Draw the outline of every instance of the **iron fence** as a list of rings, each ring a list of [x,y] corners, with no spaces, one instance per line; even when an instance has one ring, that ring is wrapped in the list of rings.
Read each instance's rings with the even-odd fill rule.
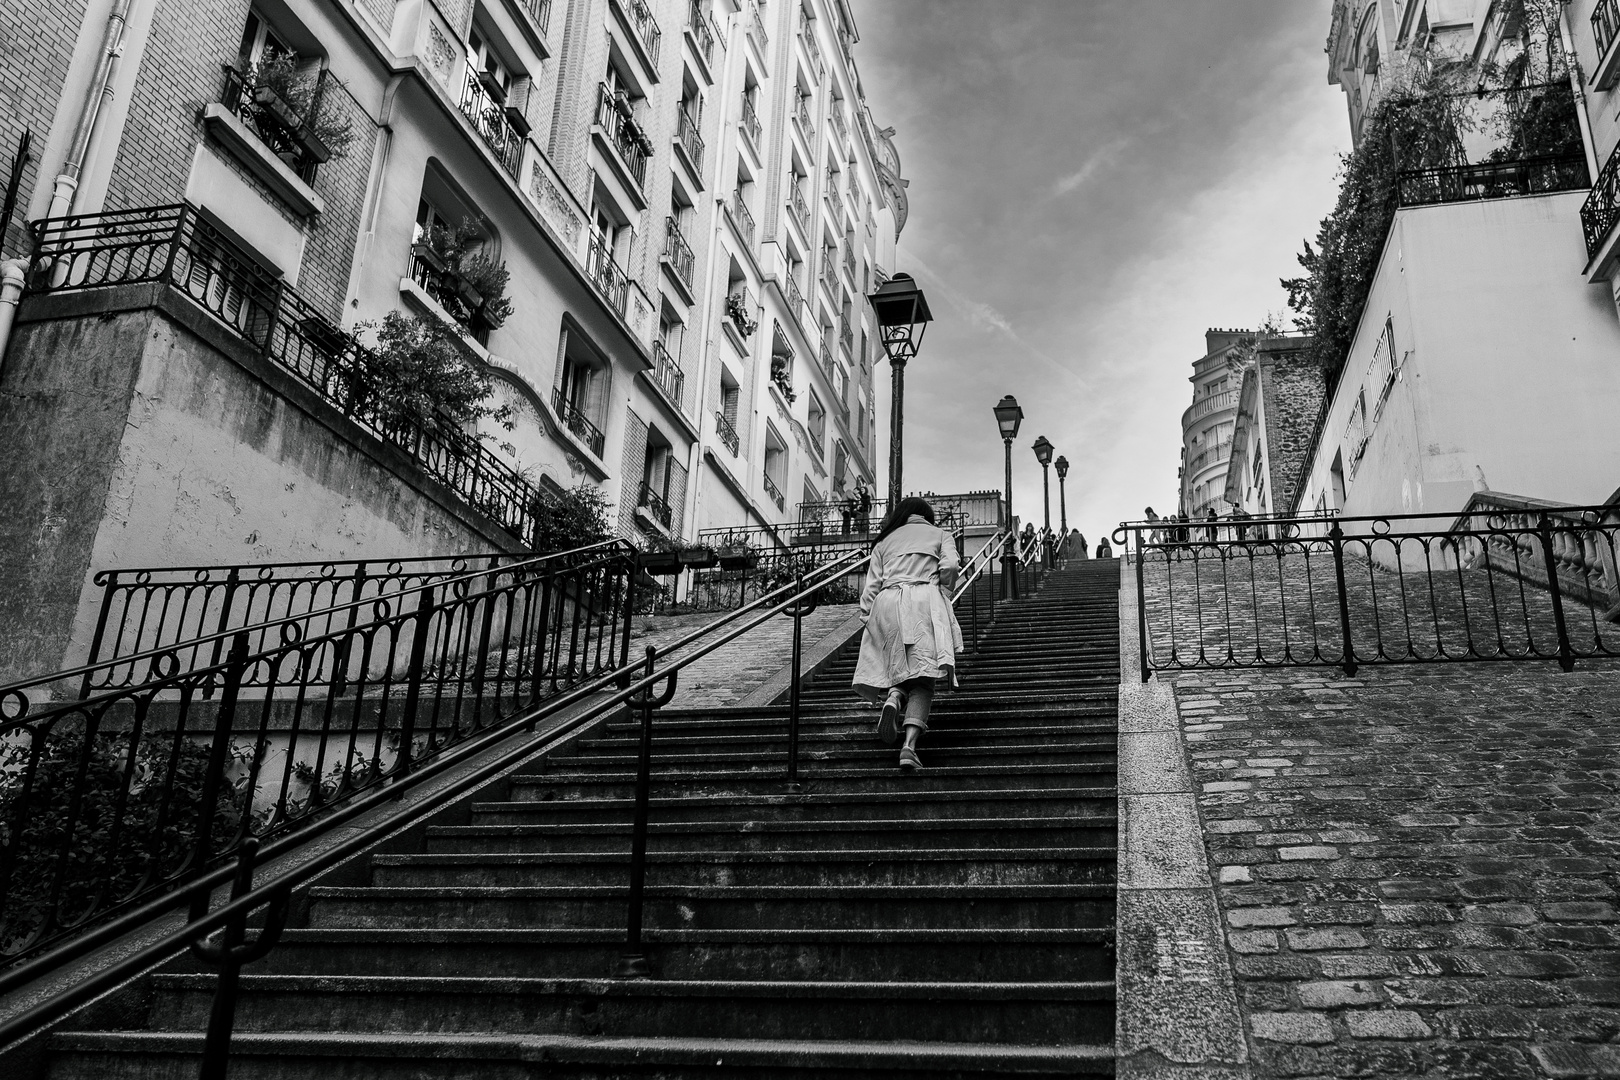
[[[634,602],[635,558],[629,546],[614,542],[589,552],[532,558],[440,577],[380,595],[365,591],[347,602],[264,623],[249,624],[0,688],[0,958],[22,958],[208,870],[252,841],[288,833],[431,760],[514,713],[622,664]],[[253,609],[220,607],[244,617]]]
[[[525,542],[532,536],[538,493],[534,486],[459,423],[436,412],[418,413],[389,393],[390,373],[373,353],[337,327],[279,277],[266,270],[190,205],[184,204],[47,219],[33,223],[34,245],[25,292],[35,294],[144,283],[165,283],[189,298],[258,352],[293,375],[353,421],[415,460],[430,476],[449,487],[467,503]]]
[[[1601,169],[1591,191],[1580,211],[1587,254],[1589,259],[1595,256],[1620,216],[1620,146],[1617,146]]]
[[[1615,569],[1615,544],[1620,518],[1615,507],[1561,507],[1485,494],[1455,517],[1392,515],[1373,517],[1253,518],[1204,523],[1127,522],[1113,534],[1134,556],[1138,601],[1138,638],[1143,678],[1162,670],[1307,666],[1340,667],[1349,675],[1368,664],[1554,660],[1569,671],[1577,660],[1620,655],[1620,596]]]
[[[514,180],[520,180],[524,137],[509,120],[504,106],[495,99],[480,73],[469,64],[459,105],[460,109],[490,149],[506,173]]]
[[[1505,161],[1455,165],[1402,171],[1398,182],[1399,203],[1402,207],[1582,190],[1589,186],[1587,166],[1583,155],[1579,153]]]

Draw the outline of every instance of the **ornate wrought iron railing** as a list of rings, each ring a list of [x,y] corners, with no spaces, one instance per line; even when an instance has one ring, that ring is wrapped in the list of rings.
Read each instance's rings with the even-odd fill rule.
[[[684,411],[684,372],[678,363],[668,351],[662,341],[654,343],[653,352],[655,363],[652,373],[655,382],[678,408]]]
[[[811,116],[809,105],[811,94],[796,94],[794,109],[794,119],[807,146],[813,153],[816,145],[814,125]]]
[[[811,215],[810,206],[799,183],[796,181],[789,184],[788,206],[792,217],[806,238],[811,240]]]
[[[703,175],[703,167],[705,144],[697,128],[696,122],[684,110],[678,112],[676,140],[688,157],[700,180]]]
[[[523,6],[543,34],[549,32],[549,21],[552,5],[552,0],[523,0]]]
[[[752,250],[754,246],[756,225],[755,220],[744,199],[742,193],[739,188],[733,192],[733,196],[730,204],[734,220],[748,248]]]
[[[706,64],[712,65],[715,45],[717,35],[713,31],[697,0],[689,0],[687,28],[692,34],[699,53]]]
[[[814,21],[806,15],[801,23],[799,36],[804,45],[805,50],[810,62],[810,76],[817,84],[821,81],[825,67],[821,52],[815,36],[814,27]]]
[[[584,410],[565,397],[561,389],[557,387],[553,394],[553,405],[557,414],[569,431],[586,444],[593,454],[601,458],[605,445],[605,435],[587,415]]]
[[[785,498],[775,482],[768,474],[762,473],[763,488],[768,496],[779,510],[785,509]]]
[[[422,415],[400,404],[387,390],[391,379],[372,352],[341,331],[279,277],[271,274],[187,203],[33,222],[34,249],[25,290],[31,294],[145,283],[168,284],[198,305],[251,347],[293,375],[352,420],[417,461],[424,471],[521,540],[530,539],[538,494],[534,486],[455,421],[436,413]]]
[[[627,275],[614,259],[612,253],[601,236],[592,231],[587,251],[587,273],[613,309],[623,317],[627,311],[629,281]]]
[[[762,125],[756,111],[753,99],[745,95],[742,100],[740,125],[742,131],[757,155],[762,152]]]
[[[833,296],[837,298],[839,286],[837,263],[837,252],[834,246],[823,246],[820,262],[820,281],[827,286]]]
[[[1498,162],[1491,162],[1402,171],[1399,178],[1398,194],[1400,206],[1414,206],[1581,190],[1589,185],[1586,161],[1582,153]]]
[[[224,79],[219,103],[237,116],[291,171],[307,184],[313,184],[318,167],[330,154],[324,143],[310,137],[309,117],[298,115],[274,93],[264,88],[249,88],[243,72],[230,65],[222,67]],[[318,90],[311,111],[319,110],[321,98]],[[326,75],[322,72],[322,89]]]
[[[516,560],[338,604],[0,687],[0,753],[7,781],[0,793],[0,958],[26,957],[209,871],[253,842],[295,832],[363,795],[401,779],[506,718],[624,662],[637,568],[629,546],[616,542],[592,550]]]
[[[715,415],[717,432],[722,442],[733,456],[737,456],[739,452],[740,440],[734,425],[722,412],[717,411]]]
[[[454,275],[442,267],[442,260],[430,253],[422,242],[413,246],[407,274],[433,299],[472,337],[482,343],[487,344],[489,328],[481,316],[483,308],[482,302],[476,307],[469,304],[458,288],[458,282]]]
[[[631,24],[647,53],[653,67],[657,67],[661,38],[661,31],[650,8],[644,0],[620,0],[629,16]]]
[[[767,54],[769,40],[758,5],[750,2],[750,31],[753,35],[762,56]]]
[[[1352,674],[1364,664],[1553,660],[1569,671],[1578,659],[1620,656],[1620,595],[1615,592],[1614,556],[1620,516],[1614,507],[1547,507],[1499,496],[1497,503],[1479,502],[1455,517],[1419,516],[1224,519],[1218,522],[1136,522],[1116,529],[1115,542],[1129,542],[1137,577],[1140,652],[1144,678],[1156,670],[1335,665]]]
[[[803,320],[805,316],[805,301],[796,276],[796,271],[791,267],[782,273],[781,280],[784,287],[784,292],[792,317],[796,320]],[[800,264],[793,264],[794,268]]]
[[[1606,238],[1620,219],[1620,147],[1618,145],[1598,174],[1590,194],[1583,204],[1580,212],[1588,258],[1595,256]]]
[[[1610,46],[1620,33],[1620,7],[1615,0],[1598,0],[1590,18],[1597,54],[1600,59],[1607,53]]]
[[[672,511],[666,499],[654,490],[644,481],[640,486],[637,504],[639,508],[646,510],[657,522],[667,529],[672,528]]]
[[[628,171],[638,186],[644,185],[646,166],[649,154],[649,145],[645,136],[630,114],[629,107],[614,96],[607,84],[599,84],[596,122],[616,148]]]
[[[493,153],[504,171],[514,180],[520,179],[524,138],[509,121],[503,106],[495,101],[483,84],[477,71],[469,63],[459,104],[460,109]]]
[[[694,255],[683,235],[678,221],[672,217],[667,217],[664,250],[664,255],[681,281],[691,288],[694,263]]]

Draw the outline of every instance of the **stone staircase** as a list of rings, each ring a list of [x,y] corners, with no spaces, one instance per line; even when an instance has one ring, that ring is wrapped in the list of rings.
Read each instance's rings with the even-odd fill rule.
[[[1036,596],[999,607],[995,626],[963,666],[961,689],[939,695],[919,775],[900,774],[895,752],[873,738],[874,710],[851,695],[852,646],[804,692],[800,793],[784,790],[786,708],[664,711],[657,714],[645,939],[654,978],[609,979],[623,939],[636,724],[611,722],[574,746],[445,811],[369,862],[369,884],[310,888],[300,917],[268,959],[243,970],[230,1069],[232,1078],[653,1078],[1053,1077],[1112,1073],[1114,1026],[1115,769],[1118,563],[1085,561],[1052,575]],[[57,1032],[48,1064],[54,1080],[193,1078],[216,979],[183,959],[155,975],[122,1030]]]

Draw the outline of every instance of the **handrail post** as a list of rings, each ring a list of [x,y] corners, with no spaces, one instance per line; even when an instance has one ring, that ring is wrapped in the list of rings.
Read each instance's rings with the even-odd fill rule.
[[[790,791],[799,791],[798,768],[798,749],[801,705],[802,651],[802,618],[815,610],[818,605],[813,599],[804,597],[804,576],[802,570],[798,575],[796,593],[798,598],[788,612],[793,617],[793,629],[789,697],[787,785]]]
[[[650,684],[627,700],[626,704],[641,711],[641,728],[633,818],[626,939],[615,973],[617,978],[645,978],[652,974],[642,941],[647,839],[649,814],[653,711],[673,699],[677,672],[670,672],[665,690],[655,697]],[[653,675],[656,648],[650,645],[646,649],[644,676]]]
[[[230,919],[223,931],[222,961],[205,1036],[199,1071],[199,1080],[224,1080],[227,1070],[238,992],[241,963],[234,958],[245,940],[245,917]],[[238,854],[237,869],[230,896],[233,902],[251,890],[259,843],[256,838],[250,837],[243,842]]]
[[[1147,682],[1150,676],[1148,657],[1148,646],[1146,612],[1145,607],[1144,548],[1141,530],[1135,530],[1127,534],[1127,545],[1126,556],[1129,557],[1129,539],[1132,535],[1136,540],[1136,578],[1139,645],[1139,666],[1141,682]]]
[[[618,666],[622,668],[627,666],[633,620],[635,609],[635,598],[636,584],[640,569],[639,561],[633,553],[625,556],[627,582],[625,592],[624,621],[621,631],[620,658]],[[627,681],[620,685],[628,685]]]
[[[214,818],[222,785],[241,685],[246,672],[249,646],[247,631],[239,631],[233,637],[227,665],[203,789],[197,812],[198,816],[197,834],[188,869],[195,873],[207,865],[211,854]],[[199,889],[190,903],[189,920],[195,920],[207,914],[210,897],[207,891]]]
[[[1339,521],[1335,519],[1329,533],[1334,562],[1343,647],[1342,666],[1347,676],[1354,676],[1358,668],[1353,649],[1343,553],[1343,531]]]
[[[107,580],[104,587],[102,601],[86,664],[91,667],[96,664],[100,657],[100,648],[102,644],[114,592],[117,586],[119,572],[115,570],[107,571]],[[82,681],[79,696],[81,700],[89,698],[91,673],[87,671]]]
[[[479,640],[473,660],[474,664],[472,692],[472,723],[475,729],[480,725],[484,691],[487,680],[488,658],[490,640],[492,636],[499,562],[499,556],[492,556],[489,561],[483,600],[484,609],[481,620]]]
[[[1538,516],[1538,531],[1541,541],[1559,648],[1559,666],[1565,673],[1574,670],[1574,658],[1568,634],[1553,546],[1553,537],[1549,515],[1543,509]]]
[[[407,678],[407,691],[401,719],[401,740],[393,771],[396,778],[408,775],[411,770],[416,717],[419,708],[425,661],[425,655],[431,620],[434,613],[434,586],[428,586],[423,591],[413,618],[413,633]]]

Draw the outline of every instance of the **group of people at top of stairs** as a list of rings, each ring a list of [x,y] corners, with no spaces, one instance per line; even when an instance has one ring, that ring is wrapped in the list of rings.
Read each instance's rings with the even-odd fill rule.
[[[1061,549],[1064,559],[1089,559],[1087,540],[1077,528],[1069,532],[1066,542],[1062,542]],[[1113,557],[1109,541],[1106,536],[1098,541],[1096,557],[1100,559],[1107,559]],[[1036,534],[1034,523],[1026,523],[1024,530],[1020,537],[1020,547],[1027,547]]]
[[[909,772],[923,767],[917,748],[927,727],[936,681],[947,678],[955,686],[957,654],[965,646],[950,596],[959,576],[960,560],[953,537],[935,524],[934,511],[923,498],[901,499],[876,536],[860,604],[864,627],[853,683],[854,691],[868,701],[883,704],[876,728],[879,739],[891,746],[905,738],[899,753],[899,768]],[[1085,539],[1075,530],[1069,544],[1079,558],[1085,558]],[[1106,557],[1099,543],[1099,557]]]

